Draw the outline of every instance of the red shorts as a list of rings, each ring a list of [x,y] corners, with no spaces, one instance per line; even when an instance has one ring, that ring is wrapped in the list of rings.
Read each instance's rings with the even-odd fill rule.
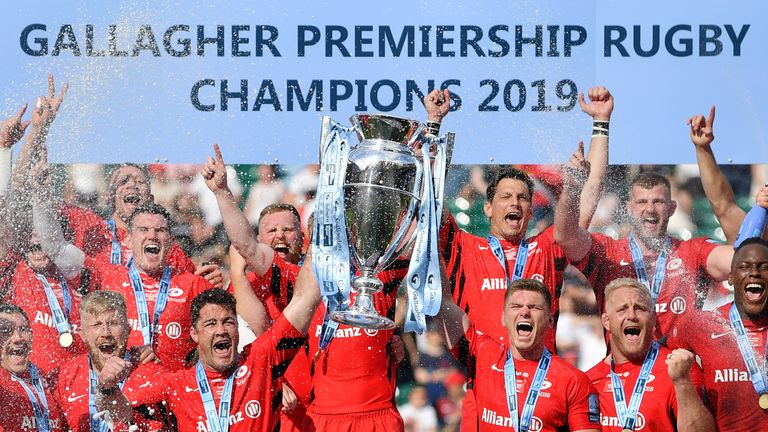
[[[306,410],[300,402],[291,412],[280,412],[280,432],[300,432],[302,429],[302,425],[306,414]]]
[[[398,411],[394,408],[389,408],[381,410],[359,413],[353,413],[330,415],[307,412],[302,429],[305,432],[325,431],[332,432],[379,432],[404,431],[404,423]]]
[[[460,426],[460,432],[478,432],[478,417],[476,401],[475,401],[473,389],[467,389],[465,397],[462,403],[462,414]]]

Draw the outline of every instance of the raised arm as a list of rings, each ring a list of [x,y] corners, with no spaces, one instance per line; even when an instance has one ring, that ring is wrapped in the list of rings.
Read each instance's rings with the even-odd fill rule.
[[[311,250],[311,246],[304,258],[302,266],[298,274],[292,299],[283,312],[288,321],[297,329],[303,333],[307,333],[312,318],[321,300],[320,289],[312,267]]]
[[[11,222],[11,198],[10,183],[12,170],[11,166],[12,160],[12,146],[18,142],[22,137],[30,122],[21,120],[27,108],[25,103],[16,114],[4,120],[0,124],[0,260],[4,259],[9,249],[14,244],[12,235],[10,235],[13,231],[13,225]]]
[[[218,144],[214,144],[215,158],[209,157],[201,172],[207,186],[215,195],[227,234],[232,244],[246,261],[253,271],[260,275],[266,274],[272,264],[274,257],[274,250],[269,246],[259,242],[247,219],[239,207],[232,193],[227,185],[227,171]]]
[[[557,204],[554,221],[553,234],[555,241],[562,246],[570,262],[577,262],[587,255],[591,246],[591,236],[587,230],[579,224],[581,195],[582,187],[589,175],[590,169],[590,164],[584,157],[583,143],[581,141],[577,149],[563,169],[563,190]]]
[[[678,407],[677,420],[677,430],[681,432],[710,432],[715,431],[715,422],[712,415],[703,403],[690,377],[691,370],[694,360],[694,356],[692,352],[682,349],[675,349],[666,360],[669,376],[673,384]]]
[[[66,279],[70,279],[78,275],[84,265],[85,255],[80,249],[65,240],[57,215],[51,204],[53,200],[52,193],[50,168],[45,160],[37,161],[30,171],[32,200],[32,212],[34,229],[39,238],[42,249],[54,262],[59,270]]]
[[[423,103],[427,113],[427,124],[430,134],[438,135],[442,121],[450,110],[450,98],[451,94],[448,89],[441,90],[435,89],[423,98]],[[441,218],[443,224],[449,215],[448,206],[444,204]],[[450,169],[446,164],[446,170]]]
[[[256,295],[251,287],[246,275],[246,262],[233,246],[230,246],[229,255],[229,263],[230,277],[233,294],[237,302],[237,312],[239,316],[245,320],[249,327],[257,337],[269,328],[269,319],[267,311],[263,303]]]
[[[586,101],[583,94],[579,94],[579,101],[582,111],[591,116],[593,120],[593,131],[587,156],[591,169],[580,197],[580,209],[578,223],[581,228],[588,229],[598,204],[604,186],[609,158],[609,144],[608,127],[614,106],[614,98],[606,87],[599,86],[590,88],[588,92],[589,102]]]
[[[713,105],[710,110],[709,116],[705,118],[701,113],[690,118],[687,123],[690,127],[690,137],[695,149],[702,185],[706,196],[709,201],[715,215],[718,219],[729,244],[733,244],[737,236],[739,228],[746,213],[737,205],[732,187],[718,166],[710,144],[714,141],[714,134],[715,106]]]

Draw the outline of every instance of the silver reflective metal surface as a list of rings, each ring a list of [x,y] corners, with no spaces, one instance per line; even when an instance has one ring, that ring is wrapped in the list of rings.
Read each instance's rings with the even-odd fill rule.
[[[382,289],[383,283],[375,276],[388,265],[408,246],[412,239],[410,228],[416,217],[422,189],[422,167],[415,150],[419,148],[424,137],[424,126],[417,121],[393,116],[365,114],[358,114],[351,118],[361,142],[350,151],[344,185],[345,212],[351,259],[363,275],[352,280],[353,289],[357,292],[357,297],[350,309],[332,314],[334,320],[347,324],[361,327],[378,329],[394,327],[394,322],[377,314],[373,306],[372,295]]]

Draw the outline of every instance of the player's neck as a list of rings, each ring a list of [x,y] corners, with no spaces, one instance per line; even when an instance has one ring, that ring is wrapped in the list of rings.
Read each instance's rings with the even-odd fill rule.
[[[667,236],[663,235],[658,237],[643,237],[639,236],[634,232],[633,235],[639,245],[641,251],[644,256],[657,256],[664,247],[666,240]]]
[[[648,350],[643,351],[642,355],[638,355],[633,357],[626,355],[618,350],[614,350],[609,358],[612,358],[615,365],[619,365],[624,364],[629,362],[636,365],[642,365],[644,361],[646,354]]]
[[[520,360],[539,361],[543,354],[545,348],[543,344],[533,347],[529,349],[523,350],[518,349],[513,345],[511,346],[512,356],[515,360]]]
[[[137,265],[136,268],[139,273],[142,274],[146,275],[152,278],[158,279],[162,277],[164,271],[165,265],[164,267],[152,272],[144,270],[143,268]]]
[[[745,311],[737,302],[736,304],[737,308],[741,317],[747,320],[757,327],[763,327],[768,326],[768,310],[764,310],[757,314],[750,314]]]

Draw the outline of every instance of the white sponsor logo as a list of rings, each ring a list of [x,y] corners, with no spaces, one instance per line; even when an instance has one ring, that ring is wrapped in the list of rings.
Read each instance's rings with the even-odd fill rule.
[[[602,426],[607,427],[614,427],[619,428],[624,427],[618,417],[614,417],[604,416],[601,412],[600,417],[600,422]],[[646,421],[642,413],[638,413],[636,419],[634,431],[642,430],[646,424]]]
[[[229,416],[229,424],[230,426],[238,423],[244,420],[244,417],[242,412],[239,411],[234,413]],[[207,421],[198,421],[196,431],[199,432],[211,432],[207,427]]]
[[[37,430],[36,420],[34,416],[24,416],[22,420],[21,429],[24,430]],[[59,419],[55,418],[50,418],[49,423],[52,429],[50,430],[59,429]]]
[[[626,261],[623,259],[620,260],[620,265],[622,266],[626,266],[631,264],[631,263]]]
[[[501,415],[493,411],[483,407],[482,420],[483,422],[494,425],[512,429],[513,425],[511,417]],[[543,427],[543,423],[540,418],[533,416],[528,430],[532,432],[537,432],[541,431]]]
[[[151,384],[151,382],[149,381],[145,381],[145,382],[138,386],[138,388],[145,388],[150,386]]]
[[[51,328],[55,328],[55,323],[52,316],[46,312],[40,311],[36,311],[35,314],[34,323],[41,324]],[[77,324],[70,323],[71,331],[73,333],[77,332],[78,327]]]
[[[548,389],[552,387],[552,383],[545,379],[543,382],[540,390],[544,390]]]
[[[676,314],[682,314],[686,309],[686,302],[684,298],[680,297],[676,297],[674,298],[673,298],[669,305],[670,311],[671,311]]]
[[[729,369],[715,369],[715,383],[722,382],[744,382],[751,381],[749,374],[745,371],[741,371],[735,368]]]
[[[183,289],[176,287],[174,287],[169,289],[168,293],[169,297],[174,297],[172,298],[180,297],[184,295],[184,290],[181,290]]]
[[[668,270],[675,270],[679,268],[682,264],[682,262],[683,262],[681,258],[674,258],[668,262],[667,267]]]
[[[478,249],[481,250],[489,250],[489,247],[487,246],[478,245]]]
[[[357,337],[365,335],[370,336],[375,336],[378,332],[371,332],[367,331],[363,333],[360,328],[356,327],[347,327],[345,328],[340,328],[335,331],[334,338],[344,338]],[[318,337],[321,335],[322,329],[322,325],[316,325],[316,332],[315,336]]]
[[[261,407],[259,401],[255,400],[251,400],[246,403],[245,409],[245,414],[250,418],[254,419],[259,417],[261,413]]]
[[[189,386],[185,386],[185,392],[197,392],[198,390],[198,388],[190,388]]]
[[[181,336],[182,330],[180,323],[172,322],[166,325],[166,327],[165,332],[168,337],[172,339],[177,339]]]
[[[67,401],[70,403],[72,403],[86,396],[87,395],[77,395],[79,396],[70,395],[69,397],[68,395]]]
[[[714,340],[724,336],[726,336],[730,334],[730,332],[726,332],[726,333],[717,334],[715,333],[711,333],[711,339],[713,339]]]
[[[481,287],[481,291],[494,290],[506,290],[507,287],[505,278],[484,278]]]
[[[492,370],[495,371],[502,372],[503,374],[504,370],[499,368],[498,368],[496,364],[492,364],[491,367]]]

